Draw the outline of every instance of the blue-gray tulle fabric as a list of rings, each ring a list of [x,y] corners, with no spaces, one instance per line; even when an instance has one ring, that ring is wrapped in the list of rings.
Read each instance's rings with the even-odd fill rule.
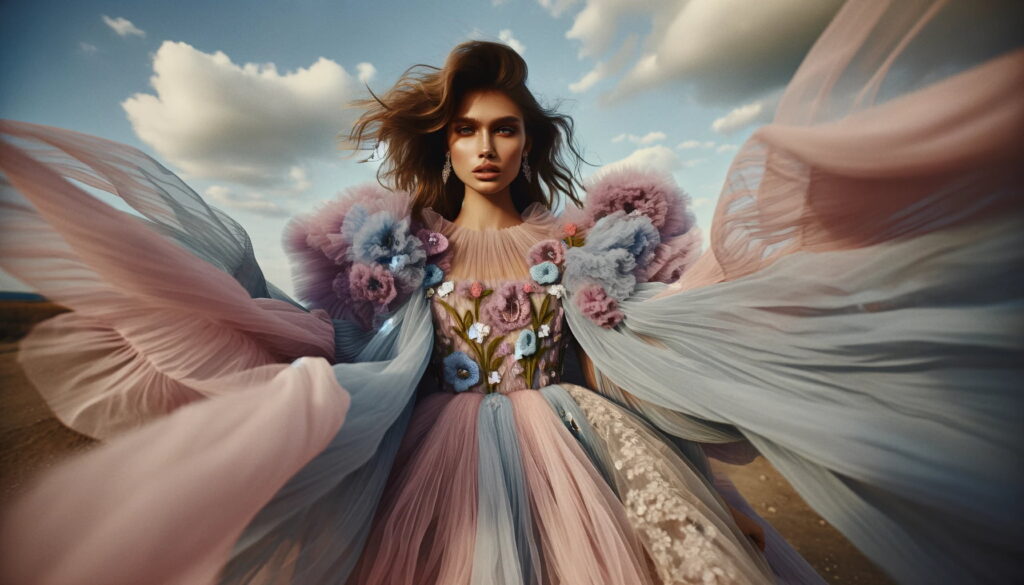
[[[994,53],[950,60],[930,78],[903,75],[940,36],[953,56],[958,44],[944,36],[965,14],[959,4],[850,2],[810,53],[780,102],[776,119],[742,146],[729,172],[705,256],[674,284],[641,283],[618,304],[624,319],[614,328],[601,327],[583,314],[570,293],[561,306],[598,385],[594,392],[567,382],[548,384],[538,393],[566,442],[564,456],[601,479],[596,497],[626,500],[631,480],[616,464],[617,438],[599,421],[614,417],[642,444],[661,453],[656,459],[693,508],[727,534],[723,502],[755,515],[725,478],[713,475],[704,454],[741,462],[757,451],[775,466],[810,505],[899,583],[999,583],[1019,578],[1024,554],[1021,369],[1024,352],[1024,217],[1021,200],[1024,61],[1019,34]],[[233,299],[199,317],[265,345],[265,359],[253,368],[310,355],[323,356],[350,400],[343,424],[239,529],[226,565],[215,573],[219,583],[345,583],[359,580],[360,563],[393,479],[415,467],[415,443],[435,431],[422,397],[439,388],[425,374],[435,347],[435,326],[428,298],[415,294],[373,332],[342,320],[303,322],[327,336],[250,322],[232,313]],[[44,203],[55,176],[120,195],[142,218],[138,225],[236,281],[248,299],[275,301],[274,311],[303,311],[301,305],[264,280],[244,229],[143,153],[66,131],[12,122],[4,124],[3,267],[81,314],[63,323],[82,335],[120,318],[94,295],[117,293],[142,307],[157,300],[168,315],[189,314],[188,289],[165,293],[175,274],[133,279],[135,258],[109,253],[110,270],[86,269],[91,259],[121,246],[118,233],[78,233]],[[518,412],[537,407],[510,393],[456,399],[473,420],[476,503],[471,570],[466,583],[542,583],[552,569],[531,501]],[[728,541],[743,574],[787,584],[822,581],[768,526],[766,560],[750,552],[742,538]],[[184,420],[166,404],[146,404],[113,426],[110,435],[145,425]],[[214,407],[225,400],[197,375],[170,387],[169,396],[194,391]],[[51,237],[58,254],[43,258],[26,252],[37,238]],[[82,411],[74,419],[103,439],[96,412]],[[430,406],[438,421],[454,415],[454,399]],[[123,322],[143,329],[151,317],[141,310]],[[100,161],[117,166],[120,176],[82,157],[90,149]],[[39,520],[40,534],[59,534],[59,522]],[[641,542],[627,539],[616,546],[633,555]],[[141,343],[153,341],[125,325],[125,335]],[[128,431],[112,445],[122,449],[137,431]],[[605,526],[625,526],[627,517],[608,517]],[[52,543],[26,540],[25,547],[43,550]],[[44,557],[36,566],[62,565]]]

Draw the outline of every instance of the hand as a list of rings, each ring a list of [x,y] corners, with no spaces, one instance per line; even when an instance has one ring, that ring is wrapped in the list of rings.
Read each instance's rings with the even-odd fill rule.
[[[738,527],[743,534],[753,541],[756,546],[764,552],[766,544],[764,531],[760,524],[730,505],[730,511]]]

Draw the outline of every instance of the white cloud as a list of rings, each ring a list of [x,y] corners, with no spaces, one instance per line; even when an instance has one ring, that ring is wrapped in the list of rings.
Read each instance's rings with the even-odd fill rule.
[[[102,14],[102,19],[104,23],[122,37],[134,36],[145,37],[146,33],[137,27],[130,21],[122,17],[112,18]]]
[[[608,97],[615,100],[640,91],[679,81],[691,86],[702,101],[741,100],[756,97],[773,88],[782,86],[792,74],[800,60],[840,6],[838,0],[650,0],[585,0],[585,6],[577,14],[566,37],[580,42],[580,57],[593,58],[605,54],[619,36],[621,24],[641,18],[649,21],[650,33],[641,41],[646,50],[620,79]]]
[[[650,168],[669,173],[687,167],[687,163],[680,159],[678,155],[671,149],[662,144],[638,149],[623,159],[605,165],[599,169],[597,173],[604,173],[610,170],[624,167],[643,168]]]
[[[281,74],[272,63],[235,65],[223,52],[203,53],[186,44],[167,41],[162,44],[153,59],[153,76],[149,80],[156,94],[136,94],[121,103],[137,136],[190,177],[241,183],[266,189],[282,187],[296,180],[289,176],[291,168],[311,159],[332,159],[336,156],[335,135],[349,126],[357,112],[341,106],[358,96],[359,83],[335,61],[322,58],[308,67]],[[369,71],[364,64],[362,73]]]
[[[636,46],[637,39],[636,35],[630,35],[623,44],[609,60],[600,61],[577,81],[569,85],[570,92],[581,93],[586,91],[605,78],[618,74],[626,65]]]
[[[734,144],[722,144],[715,149],[716,153],[721,154],[730,152],[734,152],[738,150],[738,146]]]
[[[712,122],[711,128],[716,132],[728,134],[755,123],[769,120],[772,114],[772,109],[768,107],[765,101],[761,100],[737,107],[732,110],[724,116],[716,119]]]
[[[365,62],[356,64],[357,76],[359,81],[364,84],[368,84],[375,76],[377,72],[376,68],[371,63]]]
[[[653,15],[664,10],[658,7],[666,2],[649,2],[633,0],[586,0],[586,5],[576,16],[572,26],[566,34],[566,38],[579,41],[580,45],[579,53],[580,58],[595,57],[608,51],[616,35],[618,23],[629,13],[650,13],[653,20],[658,20]]]
[[[700,209],[709,206],[712,202],[711,198],[704,197],[693,199],[692,204],[693,209]]]
[[[578,0],[538,0],[538,3],[554,17],[559,17],[567,10],[578,2]]]
[[[305,168],[298,166],[294,166],[289,169],[289,178],[293,181],[292,186],[292,190],[297,193],[300,193],[308,190],[312,185],[308,178],[307,173]]]
[[[98,48],[94,45],[84,42],[80,42],[79,47],[81,51],[87,54],[94,54],[98,52]]]
[[[270,217],[285,217],[292,215],[290,211],[276,202],[267,200],[261,194],[250,192],[239,194],[229,187],[221,185],[212,185],[204,191],[205,197],[217,207],[244,211]]]
[[[665,140],[668,136],[663,132],[657,131],[653,131],[641,136],[630,134],[619,134],[611,140],[616,143],[626,141],[636,144],[644,145],[651,144]]]
[[[504,29],[499,32],[499,38],[501,42],[506,44],[513,48],[520,55],[524,54],[526,49],[524,45],[513,36],[512,31],[508,29]]]
[[[706,141],[702,142],[697,140],[687,140],[679,143],[676,147],[678,149],[697,149],[695,148],[711,149],[715,147],[715,142],[711,141]]]

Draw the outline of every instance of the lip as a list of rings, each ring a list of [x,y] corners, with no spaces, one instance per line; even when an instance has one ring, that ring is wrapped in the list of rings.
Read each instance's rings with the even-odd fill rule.
[[[500,168],[494,164],[488,163],[484,163],[473,169],[473,174],[480,173],[496,173],[500,172]]]

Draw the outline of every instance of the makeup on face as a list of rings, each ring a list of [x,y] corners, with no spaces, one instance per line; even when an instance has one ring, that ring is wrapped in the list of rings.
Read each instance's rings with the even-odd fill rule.
[[[469,93],[465,96],[457,114],[448,127],[447,137],[453,171],[466,187],[484,195],[496,195],[506,190],[519,173],[522,156],[526,142],[522,114],[515,102],[499,91],[484,90]]]

